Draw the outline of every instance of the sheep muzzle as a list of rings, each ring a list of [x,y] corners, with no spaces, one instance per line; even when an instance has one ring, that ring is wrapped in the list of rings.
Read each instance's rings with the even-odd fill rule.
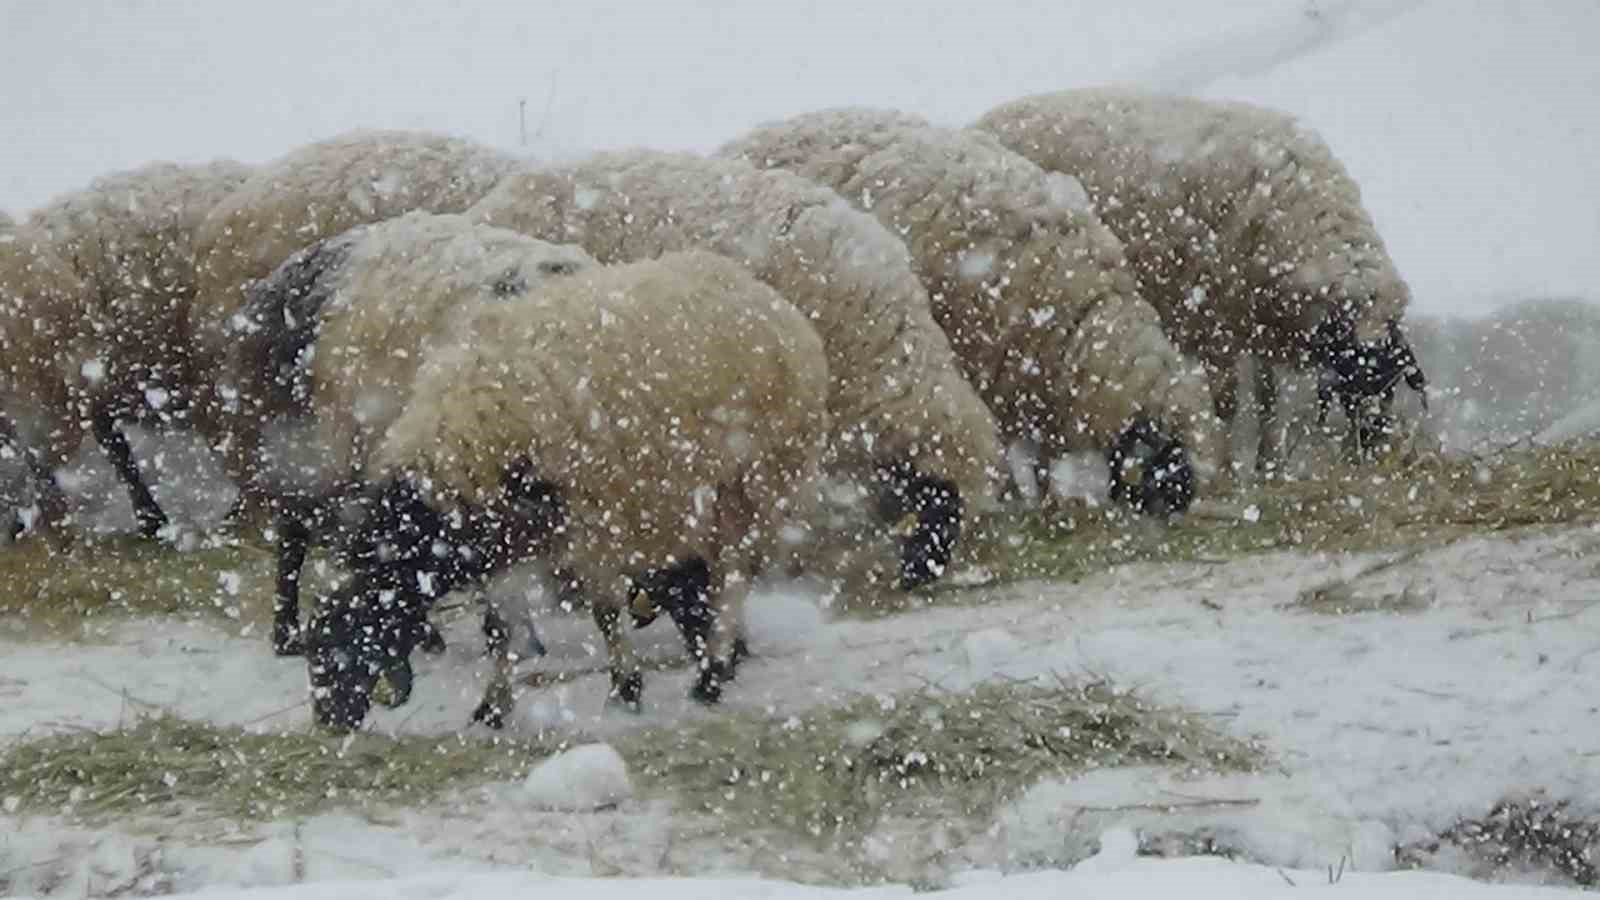
[[[1162,428],[1150,420],[1140,418],[1126,428],[1112,448],[1109,457],[1111,499],[1126,503],[1140,513],[1158,516],[1177,514],[1186,511],[1193,499],[1195,491],[1195,472],[1187,450],[1179,439],[1167,437]]]

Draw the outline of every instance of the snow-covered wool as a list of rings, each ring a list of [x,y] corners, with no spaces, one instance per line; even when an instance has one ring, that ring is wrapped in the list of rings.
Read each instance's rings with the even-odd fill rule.
[[[1359,188],[1319,136],[1287,114],[1249,105],[1107,88],[1064,91],[1024,98],[995,107],[975,125],[1047,170],[1073,175],[1082,182],[1102,219],[1123,239],[1142,294],[1157,307],[1179,348],[1200,358],[1212,372],[1212,391],[1219,415],[1230,424],[1236,410],[1237,358],[1248,354],[1270,363],[1315,364],[1310,335],[1330,315],[1347,320],[1359,341],[1373,345],[1387,338],[1389,322],[1402,319],[1411,297],[1361,201]],[[1256,391],[1263,413],[1258,469],[1277,459],[1276,388],[1271,365],[1258,365]]]
[[[760,167],[785,169],[826,185],[903,237],[932,300],[935,319],[944,328],[967,376],[995,414],[1008,440],[1034,442],[1045,461],[1082,449],[1110,450],[1125,433],[1154,430],[1158,442],[1178,438],[1205,474],[1214,471],[1219,449],[1204,370],[1184,359],[1166,338],[1157,312],[1139,297],[1120,242],[1090,209],[1083,188],[1070,176],[1047,172],[982,133],[937,127],[897,111],[849,108],[810,113],[763,126],[722,148],[721,155],[744,159]],[[1178,496],[1193,492],[1191,478],[1173,486]]]
[[[61,348],[68,366],[77,360],[81,378],[74,390],[76,404],[51,411],[57,419],[50,429],[69,427],[68,420],[90,419],[129,487],[142,531],[152,536],[166,524],[166,517],[153,499],[136,466],[124,461],[130,451],[116,423],[131,417],[160,426],[183,420],[197,379],[191,365],[191,342],[186,333],[189,306],[196,293],[194,237],[206,214],[247,179],[250,170],[242,164],[223,160],[195,165],[157,163],[95,179],[85,188],[59,197],[29,216],[29,224],[44,233],[54,252],[72,268],[87,288],[86,303],[79,309]]]
[[[604,264],[645,259],[673,250],[707,249],[737,260],[809,317],[822,337],[832,381],[827,395],[834,431],[828,445],[825,470],[880,485],[885,513],[916,513],[919,523],[902,547],[901,582],[909,586],[932,580],[947,565],[963,508],[986,503],[993,495],[1002,453],[993,417],[962,375],[946,337],[930,316],[928,296],[914,274],[904,244],[871,217],[853,210],[834,193],[789,173],[760,171],[746,163],[677,153],[640,150],[597,155],[577,164],[516,172],[467,214],[549,240],[576,241]]]
[[[57,530],[67,512],[66,498],[54,475],[77,451],[90,426],[89,416],[72,414],[85,406],[84,387],[103,373],[103,363],[96,358],[75,359],[76,329],[87,319],[92,293],[39,228],[7,218],[0,225],[0,440],[23,454],[39,507],[34,529],[58,539],[64,535]]]
[[[372,588],[343,596],[314,619],[309,642],[317,715],[326,723],[349,726],[361,722],[371,681],[406,655],[404,621],[459,578],[477,577],[535,545],[583,583],[607,643],[614,697],[637,706],[643,679],[619,622],[641,579],[657,569],[699,562],[710,567],[706,588],[717,624],[708,629],[695,697],[713,703],[730,677],[744,595],[776,551],[786,521],[799,513],[818,470],[828,431],[828,373],[821,342],[806,316],[736,263],[714,254],[693,251],[625,265],[591,269],[546,284],[520,303],[481,306],[452,343],[432,353],[419,371],[408,402],[376,453],[373,472],[391,484],[413,486],[423,508],[388,519],[413,529],[402,544],[436,549],[423,553],[400,552],[355,580]],[[483,561],[468,577],[462,559]],[[436,520],[440,534],[414,525]],[[407,574],[385,579],[384,565]],[[562,513],[550,515],[556,497]]]
[[[515,232],[474,223],[461,216],[413,213],[379,223],[358,227],[301,251],[249,288],[245,305],[231,319],[227,333],[230,350],[218,375],[218,384],[232,400],[225,418],[228,444],[244,463],[240,471],[280,509],[279,576],[273,641],[280,654],[298,651],[298,573],[313,522],[333,498],[354,495],[364,486],[369,457],[408,398],[417,369],[433,346],[448,341],[455,327],[479,307],[521,302],[543,282],[591,267],[593,259],[575,247],[549,244]]]
[[[201,372],[213,369],[226,353],[229,320],[244,302],[246,289],[252,281],[265,277],[296,251],[360,225],[383,221],[410,212],[459,213],[483,196],[516,163],[510,156],[471,141],[421,132],[395,131],[357,131],[304,146],[264,166],[206,217],[197,237],[199,293],[191,309],[190,329],[197,342]]]

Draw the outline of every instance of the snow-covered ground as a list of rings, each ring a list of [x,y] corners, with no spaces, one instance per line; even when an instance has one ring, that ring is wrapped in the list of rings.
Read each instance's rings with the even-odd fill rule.
[[[689,675],[681,670],[653,674],[643,717],[607,711],[593,628],[584,620],[550,613],[540,620],[552,656],[531,665],[577,673],[557,686],[522,689],[511,728],[527,733],[567,730],[585,740],[612,738],[629,729],[745,710],[795,712],[857,694],[886,694],[930,683],[956,692],[990,679],[1093,673],[1203,716],[1234,736],[1260,738],[1275,764],[1260,774],[1183,778],[1161,769],[1113,769],[1034,787],[983,826],[940,834],[888,825],[876,836],[888,854],[915,856],[942,841],[956,841],[919,878],[946,885],[967,869],[1002,871],[1070,866],[1096,853],[1107,830],[1134,829],[1147,847],[1204,835],[1213,847],[1274,868],[1378,872],[1395,867],[1394,847],[1426,842],[1461,816],[1480,817],[1507,795],[1572,800],[1581,811],[1600,794],[1600,717],[1591,690],[1600,662],[1595,626],[1600,528],[1571,528],[1470,538],[1354,579],[1351,607],[1410,610],[1328,614],[1293,606],[1300,591],[1363,572],[1387,555],[1340,558],[1279,552],[1223,563],[1127,566],[1075,583],[1034,582],[973,589],[982,601],[862,621],[828,621],[814,596],[795,589],[768,589],[753,602],[750,629],[756,651],[719,712],[698,709],[684,697]],[[55,876],[103,886],[152,878],[174,890],[521,868],[552,875],[771,874],[784,847],[751,837],[736,841],[660,796],[633,797],[601,771],[587,776],[623,800],[591,812],[556,811],[527,785],[487,789],[369,819],[340,812],[244,827],[207,820],[129,821],[110,831],[80,829],[51,818],[22,819],[0,843],[0,867],[42,860],[63,867]],[[259,635],[237,637],[205,624],[149,621],[87,644],[0,643],[5,669],[0,739],[55,730],[114,727],[146,704],[219,723],[273,731],[308,723],[303,662],[272,658]],[[409,705],[373,717],[381,732],[443,734],[462,729],[485,675],[471,616],[451,620],[451,648],[441,659],[419,659],[419,690]],[[680,653],[670,629],[659,626],[638,634],[652,655]],[[1469,860],[1440,855],[1430,865],[1478,874]],[[1256,879],[1249,870],[1207,865],[1218,879]],[[478,888],[425,878],[429,893]],[[1132,870],[1159,879],[1179,870],[1141,863]]]
[[[966,885],[927,895],[942,900],[1113,900],[1150,897],[1182,897],[1188,900],[1291,900],[1320,892],[1348,900],[1538,900],[1586,896],[1576,891],[1535,887],[1490,886],[1450,876],[1414,872],[1379,876],[1351,872],[1336,879],[1320,871],[1294,871],[1236,864],[1214,859],[1158,861],[1108,854],[1069,872],[1049,872],[1005,877],[994,873],[972,872]],[[872,900],[919,896],[906,886],[846,890],[814,887],[763,880],[696,879],[571,879],[518,873],[494,875],[441,875],[395,880],[342,881],[269,889],[207,891],[192,895],[197,900],[380,900],[399,897],[433,900],[496,900],[554,895],[567,900],[631,900],[644,895],[656,900]]]
[[[1037,785],[985,821],[945,832],[889,822],[872,837],[885,856],[934,859],[889,886],[846,893],[784,881],[826,861],[764,835],[732,835],[663,796],[633,792],[615,757],[598,746],[529,784],[495,785],[380,814],[337,812],[249,824],[204,817],[131,817],[106,827],[18,812],[0,796],[0,895],[100,896],[171,890],[209,897],[496,897],[547,893],[590,898],[901,896],[932,883],[953,900],[1151,896],[1268,898],[1324,889],[1355,897],[1555,897],[1557,890],[1463,881],[1456,874],[1534,881],[1547,872],[1486,871],[1466,855],[1418,850],[1459,816],[1479,816],[1508,795],[1572,801],[1576,815],[1600,815],[1599,529],[1569,528],[1487,535],[1443,547],[1356,580],[1356,604],[1391,610],[1327,615],[1288,606],[1301,591],[1388,558],[1273,553],[1229,562],[1124,567],[1074,583],[1035,582],[974,589],[976,602],[865,621],[832,621],[802,586],[772,586],[755,601],[750,629],[757,651],[719,713],[688,703],[686,671],[651,673],[645,716],[606,715],[593,626],[555,613],[539,619],[552,655],[536,665],[575,673],[559,686],[523,690],[511,728],[605,741],[639,728],[744,711],[789,711],[932,684],[959,691],[991,679],[1094,673],[1263,744],[1276,765],[1263,773],[1183,779],[1163,768],[1114,769]],[[13,86],[0,127],[0,206],[16,213],[104,172],[162,158],[268,158],[302,142],[358,126],[438,128],[517,150],[516,99],[529,99],[529,154],[556,155],[631,144],[707,149],[763,120],[843,103],[898,106],[953,125],[1018,94],[1114,80],[1268,103],[1305,115],[1348,163],[1422,310],[1445,315],[1547,294],[1593,297],[1600,274],[1598,55],[1591,52],[1600,6],[1589,2],[1321,0],[1122,4],[962,4],[931,14],[925,2],[802,4],[465,4],[406,7],[346,0],[335,3],[165,7],[124,3],[18,4],[2,13],[0,81]],[[260,731],[306,725],[304,663],[271,657],[262,637],[201,622],[141,620],[70,646],[0,638],[0,744],[53,731],[112,727],[151,707]],[[486,675],[474,621],[459,616],[445,657],[419,659],[419,691],[407,707],[374,715],[374,728],[413,735],[461,730]],[[228,499],[182,488],[199,461],[175,450],[164,469],[182,518],[215,519]],[[1196,837],[1245,861],[1135,858],[1135,847],[1188,846]],[[635,635],[655,657],[679,654],[676,638],[662,625]],[[1593,403],[1550,427],[1553,437],[1594,431]],[[1439,872],[1391,872],[1399,845]],[[566,795],[577,784],[603,798],[595,809]],[[127,524],[119,506],[101,524]]]

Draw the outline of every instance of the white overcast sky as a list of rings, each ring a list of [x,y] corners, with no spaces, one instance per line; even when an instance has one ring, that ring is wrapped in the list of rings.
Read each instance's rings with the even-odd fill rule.
[[[517,100],[527,98],[531,152],[555,156],[630,145],[707,150],[760,121],[842,103],[899,107],[950,124],[964,124],[995,103],[1023,94],[1114,80],[1265,102],[1302,114],[1326,136],[1362,183],[1370,206],[1423,309],[1471,311],[1530,294],[1600,295],[1600,0],[1152,0],[940,2],[936,0],[657,0],[443,0],[437,3],[378,0],[0,0],[0,208],[20,213],[99,174],[157,159],[263,161],[304,142],[356,127],[424,128],[471,136],[515,151],[519,147]]]

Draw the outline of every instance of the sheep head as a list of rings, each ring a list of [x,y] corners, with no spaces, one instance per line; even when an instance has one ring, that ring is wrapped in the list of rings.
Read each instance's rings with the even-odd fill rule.
[[[409,696],[412,680],[409,654],[425,637],[427,630],[425,617],[430,601],[417,594],[381,588],[368,579],[357,577],[337,591],[313,617],[306,630],[306,653],[315,720],[320,726],[341,732],[359,728],[381,690],[380,681],[386,684],[390,694],[385,705],[401,705]]]
[[[1195,472],[1187,451],[1180,439],[1168,436],[1159,423],[1141,417],[1129,424],[1109,451],[1110,498],[1128,504],[1139,512],[1160,517],[1187,511],[1195,493]]]
[[[1337,394],[1356,399],[1390,395],[1401,378],[1412,389],[1422,395],[1422,403],[1426,410],[1426,377],[1398,320],[1389,319],[1384,337],[1375,341],[1363,341],[1358,338],[1354,324],[1347,316],[1334,312],[1324,319],[1311,334],[1309,342],[1311,360],[1325,371],[1320,394]]]
[[[928,584],[940,578],[948,567],[961,532],[964,503],[958,487],[948,480],[922,474],[910,463],[903,460],[879,465],[874,485],[879,516],[885,521],[897,523],[901,532],[900,589],[911,590]]]
[[[703,558],[695,557],[668,567],[651,569],[633,578],[629,609],[636,628],[642,628],[650,624],[664,611],[668,613],[679,630],[691,655],[698,658],[704,655],[715,619],[709,600],[711,585],[711,570]]]

